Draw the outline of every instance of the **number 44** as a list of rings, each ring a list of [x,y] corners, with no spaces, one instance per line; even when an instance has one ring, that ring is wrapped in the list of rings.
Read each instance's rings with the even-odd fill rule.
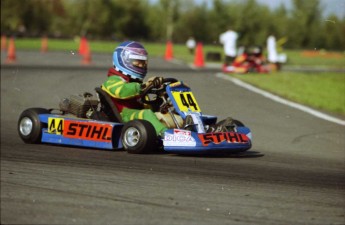
[[[196,112],[198,109],[197,105],[194,100],[190,93],[184,94],[185,93],[181,93],[180,96],[182,104],[188,108],[189,108],[193,107]]]

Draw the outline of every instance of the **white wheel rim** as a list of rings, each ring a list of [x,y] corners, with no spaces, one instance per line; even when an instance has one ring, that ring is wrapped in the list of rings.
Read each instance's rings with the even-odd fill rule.
[[[141,136],[139,130],[133,127],[129,127],[125,132],[124,137],[124,144],[129,147],[132,147],[138,144],[139,141]]]
[[[31,133],[33,128],[33,124],[31,119],[27,117],[23,117],[25,118],[22,118],[21,123],[20,121],[19,129],[22,135],[26,136],[30,134]]]

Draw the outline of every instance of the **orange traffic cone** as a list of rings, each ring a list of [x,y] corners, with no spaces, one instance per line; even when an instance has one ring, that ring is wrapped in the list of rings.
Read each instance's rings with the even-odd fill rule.
[[[48,51],[48,38],[45,36],[44,36],[41,41],[41,53],[44,53]]]
[[[194,66],[199,67],[204,67],[204,60],[203,51],[203,47],[201,42],[199,42],[196,47],[196,49],[194,61]]]
[[[173,45],[171,41],[168,41],[166,46],[165,59],[166,60],[172,60],[173,58]]]
[[[91,51],[89,46],[87,42],[86,43],[83,50],[84,52],[84,54],[82,56],[82,64],[84,65],[88,65],[90,64],[92,59],[91,55]]]
[[[86,54],[86,50],[88,43],[86,37],[82,37],[80,41],[79,50],[79,54],[82,55]]]
[[[1,49],[2,51],[6,51],[7,47],[7,39],[6,35],[2,35],[1,38]]]
[[[14,63],[16,60],[16,55],[15,50],[16,52],[15,46],[15,42],[13,36],[11,39],[10,37],[9,44],[7,54],[6,64],[7,63]]]

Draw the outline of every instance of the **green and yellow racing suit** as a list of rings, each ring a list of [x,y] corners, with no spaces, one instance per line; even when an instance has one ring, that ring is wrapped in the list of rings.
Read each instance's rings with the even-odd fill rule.
[[[123,122],[127,122],[131,120],[137,119],[141,119],[149,121],[152,124],[156,131],[157,135],[163,135],[167,127],[160,122],[153,111],[150,109],[145,109],[143,104],[139,102],[141,88],[141,84],[137,82],[130,82],[128,77],[124,76],[119,72],[112,68],[110,68],[108,74],[108,78],[102,85],[102,89],[110,95],[122,118]]]

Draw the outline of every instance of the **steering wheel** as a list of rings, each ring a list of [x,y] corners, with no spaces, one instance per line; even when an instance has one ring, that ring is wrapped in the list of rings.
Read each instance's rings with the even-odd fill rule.
[[[162,89],[158,89],[154,88],[153,84],[151,83],[147,88],[141,95],[141,99],[142,103],[149,104],[154,104],[157,100],[158,99],[152,100],[147,100],[150,99],[145,97],[149,94],[153,94],[158,95],[159,92],[163,90],[165,90],[166,85],[172,83],[177,82],[178,80],[174,78],[163,78],[163,82],[162,83],[164,84]]]

